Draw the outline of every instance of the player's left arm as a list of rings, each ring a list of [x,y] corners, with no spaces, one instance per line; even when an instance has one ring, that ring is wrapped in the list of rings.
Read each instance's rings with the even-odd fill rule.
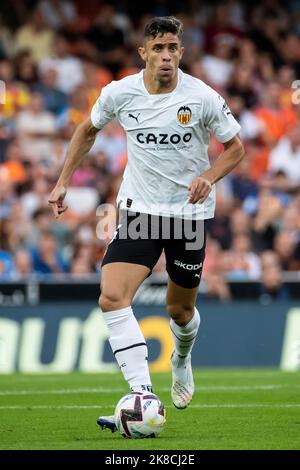
[[[236,167],[243,157],[244,155],[244,147],[238,134],[228,141],[223,143],[224,147],[224,151],[215,161],[211,168],[210,168],[193,180],[189,188],[190,197],[189,198],[189,202],[194,204],[197,203],[203,203],[211,191],[213,185]]]

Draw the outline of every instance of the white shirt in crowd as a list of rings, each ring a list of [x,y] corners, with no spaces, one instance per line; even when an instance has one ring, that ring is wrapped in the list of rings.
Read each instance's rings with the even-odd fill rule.
[[[53,156],[53,141],[52,136],[56,133],[55,123],[55,119],[52,113],[45,111],[35,114],[28,110],[24,110],[19,113],[16,119],[16,129],[17,135],[21,138],[23,151],[28,156],[36,160],[46,159],[50,160]],[[37,137],[34,133],[40,133],[45,135],[42,137]],[[26,134],[32,133],[32,136]]]
[[[59,2],[59,11],[58,9],[58,5],[54,4],[57,3],[47,0],[42,0],[38,5],[39,10],[43,13],[44,16],[47,20],[47,24],[55,30],[63,29],[64,25],[63,16],[70,23],[76,21],[76,9],[72,2],[68,0],[64,0]]]
[[[288,137],[283,137],[272,151],[270,154],[269,166],[269,170],[271,173],[275,173],[280,170],[284,172],[291,183],[300,184],[300,146],[297,147],[295,151],[293,151],[290,141]]]
[[[79,85],[84,82],[84,76],[81,61],[73,56],[67,56],[62,58],[56,57],[48,57],[42,60],[40,64],[40,70],[42,74],[50,69],[54,69],[57,73],[57,80],[56,85],[57,89],[67,94],[72,93],[75,88]]]
[[[231,62],[227,60],[221,59],[212,55],[205,55],[202,60],[202,66],[208,81],[216,86],[222,86],[226,85],[229,80],[233,69],[233,66]]]

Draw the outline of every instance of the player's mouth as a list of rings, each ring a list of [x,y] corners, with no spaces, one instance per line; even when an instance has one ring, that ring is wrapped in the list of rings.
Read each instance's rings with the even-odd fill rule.
[[[172,67],[170,66],[162,66],[161,68],[160,66],[160,71],[165,73],[169,73],[172,72]]]

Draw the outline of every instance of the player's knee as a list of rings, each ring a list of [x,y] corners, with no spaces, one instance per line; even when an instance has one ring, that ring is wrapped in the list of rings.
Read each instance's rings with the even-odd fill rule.
[[[192,304],[188,304],[174,303],[172,304],[168,304],[167,306],[167,310],[171,318],[179,325],[183,326],[187,324],[192,318],[194,314],[194,305]]]
[[[130,300],[126,299],[125,297],[120,295],[120,293],[116,292],[107,292],[109,293],[102,292],[99,298],[99,305],[102,311],[105,312],[116,310],[123,308],[129,305],[130,305]]]

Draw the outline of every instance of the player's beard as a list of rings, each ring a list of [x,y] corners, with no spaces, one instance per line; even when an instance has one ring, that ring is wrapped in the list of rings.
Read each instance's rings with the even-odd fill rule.
[[[172,81],[172,78],[170,77],[159,77],[158,80],[160,86],[164,86],[165,87],[169,85],[171,85]]]
[[[171,85],[171,84],[175,77],[175,74],[173,70],[170,70],[170,72],[163,72],[160,70],[157,75],[157,80],[161,85],[166,86]]]

